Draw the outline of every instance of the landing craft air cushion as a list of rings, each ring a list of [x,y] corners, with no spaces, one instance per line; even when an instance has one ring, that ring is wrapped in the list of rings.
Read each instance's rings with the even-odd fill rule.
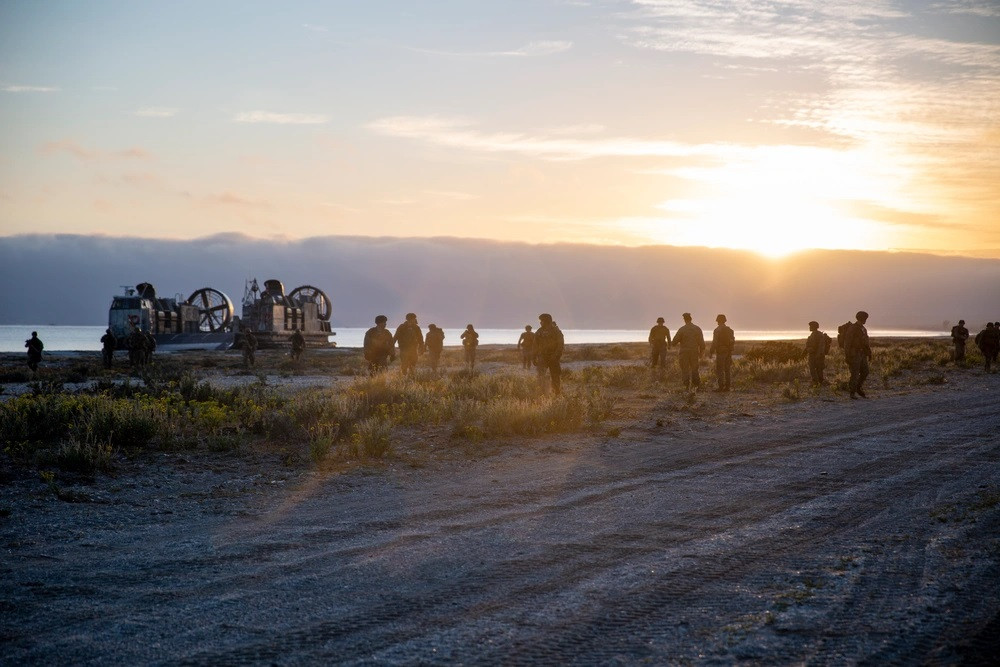
[[[109,312],[109,327],[117,342],[117,349],[126,349],[128,336],[136,328],[153,333],[158,350],[224,350],[241,346],[243,330],[253,329],[261,348],[289,347],[292,333],[298,328],[309,347],[329,347],[332,334],[329,320],[332,312],[330,300],[323,291],[310,285],[301,286],[286,295],[282,283],[274,279],[265,281],[265,288],[262,292],[254,279],[247,282],[242,307],[242,317],[235,317],[233,302],[224,292],[208,287],[195,290],[185,301],[179,293],[172,298],[160,298],[150,283],[139,283],[135,288],[127,287],[124,295],[114,296]]]

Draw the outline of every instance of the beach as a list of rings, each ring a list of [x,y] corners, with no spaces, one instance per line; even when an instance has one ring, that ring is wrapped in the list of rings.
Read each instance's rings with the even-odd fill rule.
[[[1000,375],[941,363],[942,342],[923,343],[938,357],[900,369],[890,364],[890,341],[882,341],[866,400],[851,401],[836,383],[842,370],[831,359],[830,386],[816,388],[784,378],[765,383],[770,366],[755,367],[756,381],[740,383],[738,363],[732,393],[714,394],[710,361],[702,361],[703,390],[694,394],[647,378],[644,346],[571,346],[567,351],[565,392],[580,397],[600,395],[611,408],[599,422],[560,432],[494,435],[484,420],[476,437],[446,421],[401,419],[393,426],[391,451],[379,457],[341,455],[337,444],[326,459],[311,460],[304,446],[275,448],[263,442],[222,451],[204,445],[117,453],[111,470],[90,475],[17,465],[5,456],[0,493],[5,664],[46,663],[292,664],[535,663],[985,663],[996,654],[1000,623],[1000,419],[997,408]],[[330,397],[364,379],[357,351],[311,351],[302,367],[291,367],[279,352],[264,351],[259,369],[245,371],[235,353],[181,356],[200,380],[225,390],[255,384],[286,395]],[[521,377],[509,348],[484,348],[481,375]],[[80,356],[46,359],[53,376],[80,365]],[[6,382],[0,398],[32,393],[30,382]],[[81,387],[102,379],[77,368]],[[21,358],[6,354],[0,361],[9,374]],[[448,374],[460,371],[457,353],[446,358]]]

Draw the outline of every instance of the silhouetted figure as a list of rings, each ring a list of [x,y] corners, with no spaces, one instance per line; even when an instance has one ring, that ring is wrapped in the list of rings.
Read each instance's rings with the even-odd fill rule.
[[[717,392],[730,392],[731,382],[732,354],[735,344],[735,338],[734,331],[726,325],[727,319],[724,314],[719,314],[716,319],[718,326],[714,329],[712,342],[709,352],[710,357],[715,356],[716,362]]]
[[[375,319],[375,326],[367,330],[364,337],[363,350],[364,358],[368,363],[370,375],[374,375],[385,371],[389,363],[395,356],[393,337],[386,327],[387,319],[386,315],[378,315]]]
[[[425,344],[428,355],[428,360],[432,370],[436,373],[438,370],[440,359],[443,349],[443,345],[445,334],[443,330],[434,324],[429,324],[427,333],[425,339]]]
[[[811,333],[806,341],[806,348],[812,384],[818,386],[827,384],[824,378],[825,358],[831,348],[832,340],[830,336],[819,330],[818,322],[810,321],[808,325]]]
[[[648,339],[651,349],[651,367],[654,369],[664,369],[666,362],[666,357],[667,351],[672,341],[669,329],[665,326],[663,317],[658,317],[656,321],[658,323],[650,329]]]
[[[954,346],[953,360],[957,363],[964,361],[966,352],[966,343],[970,335],[969,331],[965,326],[965,320],[959,320],[959,324],[951,328],[951,336]]]
[[[561,368],[560,361],[564,346],[564,336],[549,313],[543,313],[539,315],[540,325],[534,336],[534,351],[533,362],[537,370],[539,382],[542,392],[546,394],[545,375],[547,371],[551,381],[552,391],[558,396],[561,392]]]
[[[976,335],[975,342],[984,357],[985,369],[987,373],[991,372],[992,364],[997,361],[998,352],[1000,352],[1000,327],[997,327],[993,322],[988,322],[985,328]]]
[[[101,337],[100,341],[102,344],[102,360],[104,368],[108,369],[112,368],[114,352],[117,345],[117,339],[112,333],[110,329],[106,329],[105,334]]]
[[[679,348],[678,360],[681,373],[681,380],[687,390],[697,390],[700,386],[700,378],[698,369],[700,358],[705,352],[705,344],[702,329],[692,323],[692,317],[690,313],[683,313],[684,324],[677,331],[673,339],[673,345]]]
[[[251,329],[244,329],[243,334],[244,338],[243,343],[243,353],[244,363],[247,367],[251,367],[255,366],[255,355],[258,345],[257,338]]]
[[[517,347],[521,354],[522,363],[523,369],[530,369],[534,358],[534,340],[535,334],[533,333],[531,325],[526,325],[518,340]]]
[[[415,372],[418,355],[424,352],[425,344],[423,334],[417,320],[416,313],[407,313],[404,323],[399,325],[393,338],[394,344],[398,344],[400,353],[400,370],[403,375],[413,375]]]
[[[142,332],[144,340],[143,352],[144,354],[143,365],[151,363],[153,354],[156,348],[156,340],[152,333],[147,329]]]
[[[869,373],[872,353],[867,330],[865,324],[869,316],[866,311],[859,311],[856,315],[856,322],[847,327],[844,337],[844,347],[845,357],[850,370],[849,390],[851,399],[855,399],[859,396],[867,398],[862,386]]]
[[[129,360],[132,367],[141,367],[145,364],[146,356],[145,350],[146,344],[146,340],[141,330],[134,325],[127,339],[127,345],[129,352]]]
[[[461,337],[465,353],[465,361],[470,371],[474,370],[476,354],[476,350],[479,343],[479,334],[474,329],[473,324],[468,324],[466,329],[461,335]]]
[[[298,362],[303,354],[306,345],[304,337],[297,327],[295,328],[290,339],[291,345],[291,357],[294,362]]]
[[[36,331],[32,331],[30,338],[25,341],[25,348],[27,348],[27,365],[32,372],[37,372],[39,363],[41,362],[44,345],[38,336]]]

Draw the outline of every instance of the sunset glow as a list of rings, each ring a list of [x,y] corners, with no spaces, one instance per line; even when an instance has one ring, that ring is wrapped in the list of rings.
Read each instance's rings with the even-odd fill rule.
[[[0,234],[71,233],[187,239],[220,233],[293,238],[333,235],[470,237],[550,243],[659,244],[741,248],[777,257],[807,248],[897,249],[1000,258],[1000,139],[995,99],[1000,99],[1000,8],[986,0],[926,2],[774,2],[758,8],[743,3],[684,0],[516,0],[500,3],[404,3],[388,0],[376,3],[247,3],[235,18],[218,5],[106,3],[7,3],[0,13]]]

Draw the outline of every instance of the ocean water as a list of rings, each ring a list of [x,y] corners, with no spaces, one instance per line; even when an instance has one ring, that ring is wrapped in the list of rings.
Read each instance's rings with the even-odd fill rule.
[[[101,349],[100,339],[107,326],[10,325],[1,325],[0,330],[0,352],[25,352],[24,344],[33,331],[37,331],[45,346],[45,351],[97,351]],[[567,344],[591,344],[633,342],[646,342],[649,330],[605,329],[563,329]],[[808,330],[736,330],[737,340],[747,341],[760,340],[793,340],[807,338]],[[504,344],[515,345],[523,329],[478,329],[480,344],[487,345]],[[338,347],[351,348],[361,348],[366,328],[339,328],[331,339]],[[946,337],[946,332],[923,330],[868,329],[872,337]],[[462,329],[445,328],[445,346],[459,346]],[[703,327],[707,338],[711,337],[711,327]],[[835,335],[835,328],[829,334]]]

